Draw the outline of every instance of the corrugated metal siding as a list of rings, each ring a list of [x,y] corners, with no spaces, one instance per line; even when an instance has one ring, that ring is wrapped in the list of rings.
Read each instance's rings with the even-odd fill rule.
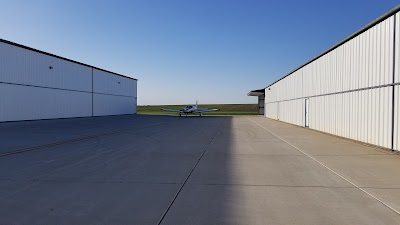
[[[92,86],[92,81],[91,68],[77,64],[64,60],[25,49],[15,46],[0,42],[0,82],[12,83],[45,87],[59,88],[63,89],[83,91],[91,92]],[[51,65],[52,69],[49,68]]]
[[[395,15],[396,17],[396,37],[395,54],[396,52],[395,58],[395,62],[398,62],[396,63],[395,64],[395,80],[394,82],[396,83],[400,82],[400,72],[399,68],[400,60],[400,23],[400,12]]]
[[[0,42],[0,122],[10,121],[44,119],[92,116],[92,110],[95,110],[94,115],[112,115],[136,113],[137,84],[136,80],[117,75],[67,60],[7,43]],[[93,96],[93,91],[108,94],[108,96]],[[113,97],[122,95],[130,97]],[[92,109],[93,104],[96,108]]]
[[[134,80],[120,76],[116,76],[112,74],[102,71],[95,69],[94,68],[93,75],[93,91],[96,93],[100,93],[118,95],[129,96],[136,97],[136,80]]]
[[[391,87],[371,89],[362,91],[352,92],[341,94],[316,97],[310,99],[310,128],[333,134],[339,136],[353,139],[367,143],[381,146],[391,148],[391,124],[392,120],[391,115],[392,107],[391,103],[392,95]]]
[[[91,116],[92,113],[91,102],[92,97],[90,93],[41,88],[8,84],[0,84],[0,121],[13,121],[24,120],[47,119],[59,118],[78,117],[84,117]]]
[[[394,149],[396,150],[400,150],[400,87],[396,85],[395,90],[395,101],[394,120]]]
[[[303,70],[304,97],[309,96],[320,95],[370,87],[388,84],[392,83],[393,53],[393,27],[394,20],[392,16],[364,33],[347,42],[341,46],[304,67]]]
[[[305,122],[304,120],[305,116],[304,114],[305,110],[305,108],[304,99],[300,99],[296,100],[286,101],[279,102],[279,114],[278,116],[280,120],[286,122],[301,126],[304,126]]]
[[[275,102],[277,101],[277,94],[278,90],[275,84],[270,87],[265,89],[265,99],[266,103]]]
[[[93,97],[93,110],[94,116],[117,115],[127,114],[131,114],[136,113],[136,99],[132,97],[117,96],[100,94],[94,94]]]
[[[396,150],[400,150],[400,97],[400,88],[399,86],[395,86],[394,91],[395,91],[394,112],[394,128],[393,137],[394,135],[393,144],[393,148]],[[395,31],[397,36],[396,40],[395,53],[396,51],[395,60],[395,72],[395,83],[400,82],[400,69],[399,71],[400,56],[400,13],[398,13],[394,16],[396,16],[396,31]]]
[[[279,94],[276,96],[275,101],[284,101],[290,99],[296,98],[303,97],[302,78],[303,80],[302,74],[302,70],[298,70],[291,75],[283,79],[275,85],[273,85],[277,88],[273,87],[276,93],[277,89]],[[281,92],[278,90],[288,90],[284,92]]]
[[[277,113],[278,109],[278,103],[266,103],[265,107],[264,111],[265,109],[265,116],[269,118],[276,119],[277,121],[278,117]]]
[[[304,126],[305,118],[305,99],[309,98],[309,127],[316,130],[388,148],[392,148],[392,96],[393,86],[380,87],[384,85],[389,85],[400,80],[400,72],[398,68],[400,54],[399,50],[400,42],[400,13],[397,13],[357,36],[286,77],[266,89],[266,110],[265,116],[270,118],[277,119],[294,124]],[[400,150],[399,135],[400,118],[399,87],[397,86],[395,91],[394,128],[394,149]],[[393,38],[396,29],[396,47]],[[393,82],[394,66],[396,76]],[[392,58],[396,50],[396,59]],[[394,22],[394,17],[396,17],[396,28]]]

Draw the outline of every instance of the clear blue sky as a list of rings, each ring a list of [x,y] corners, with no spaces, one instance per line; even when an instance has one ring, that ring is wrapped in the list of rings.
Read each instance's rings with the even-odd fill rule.
[[[249,90],[264,87],[332,46],[397,5],[400,1],[390,0],[337,0],[333,1],[309,0],[294,1],[276,0],[154,0],[126,1],[30,0],[0,0],[0,38],[15,42],[139,79],[138,86],[138,104],[177,104],[194,103],[196,99],[201,103],[256,103],[257,98],[245,96]]]

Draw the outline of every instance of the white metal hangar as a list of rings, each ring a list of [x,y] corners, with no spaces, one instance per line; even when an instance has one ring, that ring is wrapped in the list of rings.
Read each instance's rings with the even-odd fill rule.
[[[137,101],[137,80],[132,78],[98,68],[68,59],[38,50],[5,40],[0,39],[0,122],[12,121],[46,119],[113,115],[130,114],[136,113]]]
[[[264,115],[264,111],[265,97],[265,90],[263,89],[259,89],[257,90],[253,90],[248,93],[248,96],[257,96],[258,98],[258,106],[257,104],[258,110],[258,114],[260,115]]]
[[[274,119],[302,126],[347,138],[395,150],[400,150],[399,114],[400,98],[400,74],[399,69],[400,57],[400,6],[398,6],[331,48],[265,88],[265,116]]]

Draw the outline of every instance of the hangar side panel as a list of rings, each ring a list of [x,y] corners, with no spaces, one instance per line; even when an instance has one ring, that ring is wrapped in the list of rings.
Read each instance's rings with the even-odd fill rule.
[[[390,84],[392,82],[393,66],[393,57],[394,15],[383,21],[356,37],[352,39],[316,60],[303,67],[303,79],[304,97],[310,96],[321,95],[377,86]]]
[[[310,98],[310,111],[309,115],[310,121],[310,128],[343,137],[352,139],[363,142],[388,148],[391,148],[391,126],[392,120],[391,115],[392,107],[391,103],[392,95],[392,87],[385,87],[333,95],[328,95]]]
[[[400,101],[400,86],[395,86],[395,101],[394,120],[394,139],[393,148],[396,150],[400,150]]]
[[[97,93],[93,94],[93,116],[119,115],[132,114],[136,113],[136,109],[137,103],[135,98],[133,97],[120,96],[101,94],[95,94]]]
[[[265,106],[264,111],[265,109],[265,117],[273,119],[278,120],[278,114],[277,116],[278,110],[278,103],[266,103]]]
[[[103,71],[95,69],[93,69],[93,92],[96,93],[108,94],[125,96],[136,97],[136,80],[127,78]]]
[[[309,98],[309,108],[308,115],[310,128],[339,136],[353,139],[370,144],[391,148],[392,136],[392,102],[393,86],[388,86],[394,82],[399,82],[400,73],[398,67],[400,55],[400,13],[396,13],[396,28],[394,22],[394,15],[388,18],[315,60],[270,86],[266,90],[265,108],[267,117],[298,125],[304,125],[305,117],[305,99]],[[400,138],[399,125],[399,106],[395,106],[394,148],[399,149],[400,145],[396,139]],[[396,88],[395,97],[395,104],[400,104],[398,99],[399,92]],[[397,30],[396,46],[394,46],[394,30]],[[394,60],[393,55],[396,48],[396,55]],[[393,82],[393,74],[397,75]],[[395,59],[397,63],[393,64]]]
[[[31,87],[27,86],[8,84],[4,84],[0,83],[0,121],[36,120],[39,119],[49,119],[75,117],[87,117],[92,115],[91,101],[92,97],[91,93],[44,88]]]
[[[279,102],[279,114],[278,116],[280,120],[289,123],[301,126],[304,126],[304,112],[305,110],[304,105],[306,104],[302,103],[306,100],[302,99],[296,99],[298,100],[285,101]]]
[[[267,103],[276,102],[277,100],[277,89],[276,84],[273,85],[265,89],[265,102]]]
[[[92,88],[92,68],[51,56],[2,42],[0,42],[0,83],[10,83],[23,85],[27,85],[56,88],[91,92]]]
[[[395,62],[398,62],[396,63],[395,64],[395,78],[394,83],[396,83],[400,82],[400,72],[399,68],[400,58],[400,12],[395,15],[396,19],[396,25],[395,30],[396,36],[395,53],[396,53],[395,58]]]
[[[393,115],[394,121],[394,130],[393,137],[394,135],[393,145],[393,149],[396,150],[400,151],[400,98],[400,86],[396,85],[395,87],[394,85],[394,94],[395,98],[394,105],[395,106],[394,111],[394,117]],[[396,16],[396,37],[397,35],[395,49],[396,55],[395,62],[397,62],[395,65],[395,78],[394,83],[396,83],[400,82],[400,73],[399,66],[400,60],[399,62],[400,56],[400,13],[398,13],[394,16]]]

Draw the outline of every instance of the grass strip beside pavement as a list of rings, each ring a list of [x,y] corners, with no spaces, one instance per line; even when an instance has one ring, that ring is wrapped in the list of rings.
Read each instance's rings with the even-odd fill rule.
[[[206,105],[198,105],[199,108],[205,108],[212,109],[217,108],[221,111],[203,113],[206,115],[257,115],[258,113],[258,109],[257,104],[210,104]],[[163,108],[174,109],[178,110],[182,109],[186,106],[184,105],[148,105],[144,106],[138,106],[137,111],[138,114],[178,114],[173,112],[162,111],[159,109]]]

